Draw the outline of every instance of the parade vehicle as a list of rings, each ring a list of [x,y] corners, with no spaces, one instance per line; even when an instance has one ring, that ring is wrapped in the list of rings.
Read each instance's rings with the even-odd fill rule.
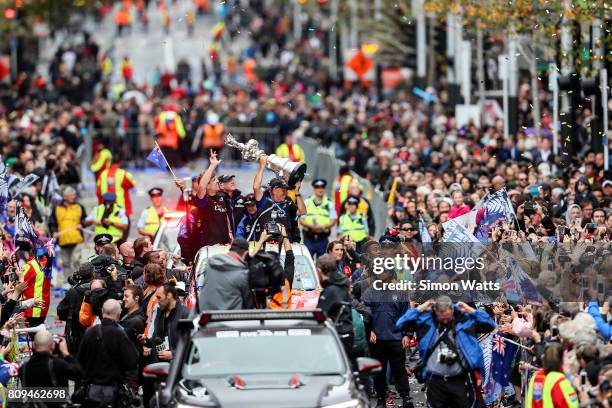
[[[155,363],[145,367],[143,375],[159,383],[159,387],[149,406],[156,408],[174,407],[179,408],[214,407],[233,408],[277,408],[364,408],[371,406],[361,384],[361,378],[379,373],[382,368],[380,361],[363,357],[357,359],[354,373],[333,323],[325,317],[320,309],[310,311],[278,310],[206,311],[193,319],[181,320],[178,327],[181,336],[172,362]]]
[[[177,239],[181,222],[185,215],[185,211],[173,211],[171,212],[165,213],[160,225],[159,229],[155,236],[154,242],[152,244],[154,250],[162,249],[167,251],[170,255],[180,255],[180,246]],[[168,268],[172,268],[174,264],[172,256],[168,256]]]
[[[319,296],[322,288],[317,275],[314,262],[308,250],[303,244],[293,243],[292,248],[295,258],[295,272],[292,286],[291,309],[305,309],[307,310],[316,308]],[[205,278],[205,271],[208,257],[229,251],[229,245],[215,245],[201,248],[196,255],[194,263],[199,287],[203,286]],[[280,254],[280,263],[284,265],[285,256],[283,250]]]

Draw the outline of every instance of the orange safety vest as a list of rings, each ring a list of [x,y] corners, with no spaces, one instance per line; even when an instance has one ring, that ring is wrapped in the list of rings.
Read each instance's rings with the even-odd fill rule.
[[[205,124],[203,128],[203,147],[206,149],[219,149],[224,146],[224,126],[221,122],[215,125]]]
[[[100,196],[104,195],[107,192],[114,192],[116,195],[116,199],[115,203],[124,208],[128,217],[132,215],[131,201],[129,193],[123,186],[123,182],[126,178],[134,184],[131,175],[124,170],[115,165],[108,169],[102,172],[98,181]]]
[[[291,309],[291,303],[292,293],[290,285],[287,279],[285,279],[284,284],[281,288],[281,291],[273,295],[270,304],[270,309]]]

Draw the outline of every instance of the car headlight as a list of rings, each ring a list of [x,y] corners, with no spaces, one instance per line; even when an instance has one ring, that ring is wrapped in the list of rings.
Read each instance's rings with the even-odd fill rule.
[[[363,408],[362,402],[357,399],[353,399],[351,400],[331,405],[326,405],[321,408]]]

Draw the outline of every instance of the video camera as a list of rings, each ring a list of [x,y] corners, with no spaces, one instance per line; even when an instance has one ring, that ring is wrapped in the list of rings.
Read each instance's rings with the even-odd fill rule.
[[[107,255],[102,254],[94,258],[91,262],[94,266],[94,275],[103,279],[110,277],[110,276],[114,269],[116,269],[118,273],[118,280],[123,282],[128,278],[128,274],[126,270],[122,268],[119,262],[113,258]]]

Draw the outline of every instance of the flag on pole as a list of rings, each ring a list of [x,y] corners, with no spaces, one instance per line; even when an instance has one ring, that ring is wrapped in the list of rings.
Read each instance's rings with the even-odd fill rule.
[[[503,188],[492,193],[489,193],[478,202],[474,208],[475,212],[484,208],[484,215],[478,226],[475,236],[483,243],[488,243],[488,233],[495,225],[503,219],[509,221],[513,221],[516,217],[512,204],[505,188]]]
[[[45,197],[47,205],[50,203],[60,203],[62,200],[62,196],[59,184],[56,177],[55,172],[51,172],[51,173],[48,177],[46,188],[46,197]],[[42,191],[45,191],[44,187]]]
[[[422,217],[420,215],[419,220],[419,225],[418,225],[420,237],[421,237],[421,241],[424,245],[424,249],[429,250],[433,249],[432,248],[432,239],[429,233],[426,225]]]
[[[18,196],[28,187],[37,181],[39,178],[38,176],[32,173],[30,173],[22,179],[13,187],[11,197],[14,198]]]
[[[505,341],[505,338],[496,334],[490,338],[490,363],[488,371],[485,366],[485,371],[488,374],[483,382],[483,391],[485,404],[489,405],[501,399],[505,388],[510,384],[510,375],[512,370],[513,364],[518,348],[516,345]]]
[[[521,303],[542,304],[542,297],[535,284],[527,274],[516,261],[511,254],[504,250],[501,259],[506,268],[506,273],[504,279],[504,290],[507,300],[514,303]]]
[[[17,203],[15,222],[15,232],[14,237],[21,236],[25,237],[31,241],[34,248],[38,248],[40,244],[40,241],[23,209],[19,203]]]
[[[166,171],[166,170],[169,166],[165,157],[162,152],[160,147],[156,143],[155,147],[153,149],[147,157],[148,161],[153,163],[154,164],[160,169],[164,171]]]
[[[0,170],[0,214],[3,214],[7,204],[9,200],[8,183],[8,178],[6,172],[6,168],[0,158],[0,165],[1,163]]]

